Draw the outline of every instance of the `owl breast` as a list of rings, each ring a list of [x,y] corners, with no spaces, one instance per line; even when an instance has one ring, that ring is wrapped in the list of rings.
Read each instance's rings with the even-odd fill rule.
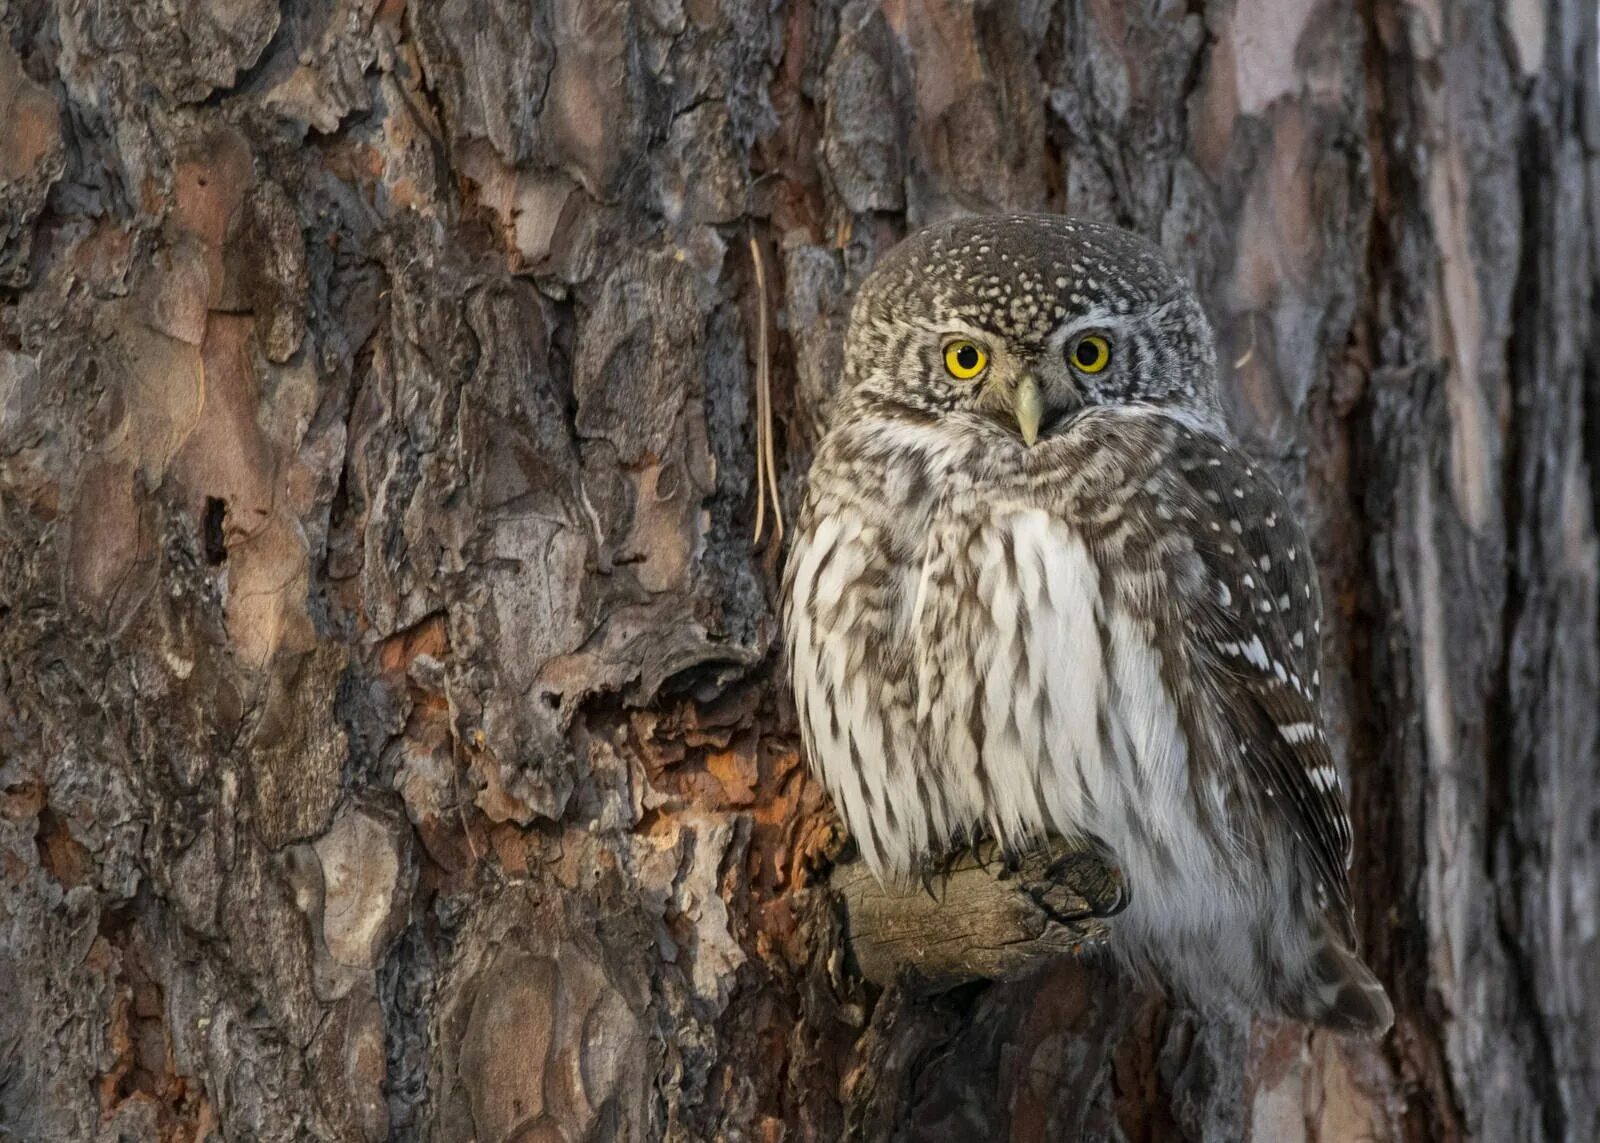
[[[918,648],[915,636],[918,598],[939,505],[961,486],[981,443],[947,425],[909,426],[897,421],[868,420],[834,429],[818,457],[785,575],[784,624],[794,697],[806,750],[867,861],[881,877],[909,874],[925,855],[942,847],[969,822],[969,807],[950,790],[944,775],[928,762],[918,725]]]
[[[798,713],[809,753],[868,862],[882,875],[896,878],[979,827],[1017,849],[1054,835],[1105,843],[1134,873],[1180,881],[1188,874],[1215,879],[1217,854],[1193,812],[1189,749],[1175,701],[1163,679],[1180,644],[1162,646],[1160,624],[1128,602],[1165,595],[1162,561],[1170,555],[1138,532],[1136,516],[1112,490],[1138,489],[1125,467],[1156,462],[1107,447],[1063,455],[1048,473],[1030,476],[1021,448],[986,436],[980,424],[867,422],[837,430],[818,462],[789,571],[785,623]],[[1203,787],[1219,816],[1225,813],[1220,790]],[[1039,503],[1040,485],[1049,486],[1048,507]]]

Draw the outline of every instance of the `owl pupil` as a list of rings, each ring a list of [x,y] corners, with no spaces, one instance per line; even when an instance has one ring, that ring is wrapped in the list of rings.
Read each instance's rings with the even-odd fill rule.
[[[958,349],[955,356],[958,365],[964,370],[972,370],[977,368],[979,361],[979,352],[973,345],[965,345]]]
[[[1091,368],[1098,364],[1100,357],[1100,351],[1098,345],[1090,341],[1084,341],[1077,346],[1075,353],[1076,359],[1079,365],[1085,368]]]

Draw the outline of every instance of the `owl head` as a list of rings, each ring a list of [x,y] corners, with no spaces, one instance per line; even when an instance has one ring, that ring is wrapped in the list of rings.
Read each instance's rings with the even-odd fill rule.
[[[1221,428],[1213,334],[1191,288],[1149,241],[1115,227],[1053,215],[1007,215],[956,219],[925,229],[894,247],[866,278],[853,305],[846,347],[843,406],[848,411],[898,410],[917,416],[974,415],[1003,424],[1029,445],[1087,406],[1135,402],[1159,404]]]

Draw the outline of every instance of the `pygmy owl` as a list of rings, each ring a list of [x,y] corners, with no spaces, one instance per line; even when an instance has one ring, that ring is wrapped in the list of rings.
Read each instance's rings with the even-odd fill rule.
[[[1319,708],[1320,594],[1308,544],[1286,499],[1234,441],[1221,413],[1213,336],[1193,291],[1151,244],[1115,228],[1054,216],[964,218],[927,229],[895,247],[865,280],[851,310],[840,395],[815,459],[785,579],[784,623],[796,703],[807,751],[866,860],[882,879],[910,877],[983,830],[1014,854],[1054,838],[1099,849],[1121,870],[1131,901],[1112,925],[1112,947],[1204,1009],[1235,1005],[1349,1031],[1382,1032],[1393,1020],[1388,997],[1357,954],[1347,875],[1351,830]]]

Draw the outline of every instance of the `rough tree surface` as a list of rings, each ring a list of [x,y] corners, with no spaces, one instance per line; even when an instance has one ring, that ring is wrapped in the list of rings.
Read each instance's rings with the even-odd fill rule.
[[[1595,530],[1600,430],[1600,115],[1595,10],[1582,0],[849,0],[0,0],[0,1139],[114,1139],[876,1139],[1594,1139],[1600,1136],[1600,549]],[[1157,239],[1198,281],[1222,342],[1227,400],[1243,437],[1292,491],[1314,533],[1332,614],[1324,633],[1331,722],[1352,793],[1360,928],[1399,1011],[1393,1036],[1366,1046],[1276,1025],[1200,1024],[1070,958],[1030,980],[925,998],[853,979],[815,880],[831,827],[776,670],[777,543],[754,544],[756,323],[768,315],[781,494],[792,512],[836,375],[849,292],[905,231],[953,211],[1040,208],[1124,223]]]

